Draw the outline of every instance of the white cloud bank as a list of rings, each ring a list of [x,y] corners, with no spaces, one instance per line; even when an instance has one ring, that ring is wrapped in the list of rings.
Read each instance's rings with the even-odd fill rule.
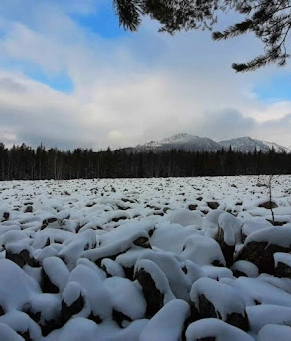
[[[182,33],[173,37],[156,33],[156,26],[151,22],[146,22],[139,32],[114,39],[105,39],[84,29],[71,19],[71,13],[79,9],[85,14],[97,10],[96,1],[90,0],[83,2],[82,9],[77,8],[77,0],[68,5],[63,1],[30,1],[25,12],[21,8],[21,0],[12,0],[4,4],[0,24],[0,140],[9,145],[25,143],[34,147],[42,143],[50,147],[68,148],[91,147],[96,150],[110,146],[114,148],[136,145],[153,139],[157,140],[175,133],[186,132],[219,140],[247,135],[291,146],[291,102],[268,103],[260,101],[253,92],[253,88],[278,71],[272,68],[245,75],[236,74],[230,69],[231,62],[247,60],[256,54],[260,48],[255,40],[243,38],[222,43],[212,42],[209,34],[204,32]],[[61,73],[67,74],[74,87],[73,93],[65,94],[29,77],[39,71],[48,79],[53,79]]]

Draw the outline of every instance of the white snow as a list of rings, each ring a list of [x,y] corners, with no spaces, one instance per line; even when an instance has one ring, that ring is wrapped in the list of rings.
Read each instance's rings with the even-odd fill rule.
[[[257,332],[265,325],[269,324],[284,325],[291,323],[291,307],[285,307],[274,305],[263,304],[261,305],[251,306],[247,307],[246,311],[249,318],[250,326],[252,331]]]
[[[215,261],[219,261],[223,265],[225,265],[225,260],[220,247],[218,243],[213,239],[209,237],[196,235],[198,236],[191,236],[186,239],[184,249],[181,254],[182,258],[190,260],[197,264],[201,266],[204,265],[211,265]]]
[[[24,304],[30,301],[31,298],[36,294],[40,294],[41,290],[38,284],[34,279],[29,276],[17,265],[13,262],[9,260],[5,259],[0,259],[0,274],[1,272],[0,281],[0,304],[6,312],[11,311],[15,309],[21,309]]]
[[[223,320],[226,320],[227,315],[234,313],[245,315],[245,305],[243,299],[239,293],[235,289],[228,285],[212,279],[205,277],[197,280],[193,285],[191,289],[190,295],[191,301],[196,305],[194,306],[199,307],[199,296],[204,295],[208,301],[209,301],[213,304],[216,311],[219,312]]]
[[[197,338],[216,337],[217,341],[244,340],[289,340],[291,326],[291,278],[278,278],[273,275],[261,274],[255,265],[245,260],[235,261],[235,257],[244,245],[253,241],[276,244],[286,248],[286,253],[274,253],[275,266],[280,262],[291,266],[291,175],[275,176],[272,186],[273,200],[280,206],[273,210],[276,221],[285,222],[284,226],[274,226],[266,219],[272,219],[270,210],[257,206],[268,201],[268,188],[259,186],[259,182],[267,180],[269,176],[254,176],[144,179],[104,179],[57,181],[0,181],[0,314],[0,339],[6,341],[23,339],[16,331],[20,333],[28,331],[35,341],[97,340],[111,341],[160,340],[180,340],[184,331],[184,321],[188,318],[190,301],[197,303],[199,294],[204,294],[214,305],[223,318],[234,312],[241,313],[247,312],[250,324],[248,334],[218,319],[207,318],[191,323],[186,332],[187,340],[191,341]],[[163,307],[152,317],[145,318],[148,308],[141,285],[135,276],[142,269],[149,273],[158,289],[164,296]],[[219,227],[223,229],[225,242],[229,245],[235,245],[234,263],[231,268],[225,267],[225,260],[220,247],[216,240]],[[25,250],[40,264],[19,266],[6,258],[8,251],[18,253]],[[81,297],[85,304],[68,321],[61,315],[65,305],[69,307]],[[61,292],[54,294],[42,292],[42,268]],[[41,328],[55,320],[62,323],[46,337],[41,335]],[[213,210],[207,206],[209,201],[219,202],[219,209]],[[118,321],[114,310],[125,315],[122,322]],[[246,276],[234,277],[233,272],[244,272]],[[1,220],[4,212],[9,212],[9,218]],[[29,317],[28,313],[37,315],[36,321]],[[32,212],[25,212],[29,204],[33,207]],[[191,204],[196,206],[194,212],[188,208]],[[101,319],[98,324],[89,318]]]
[[[54,285],[55,285],[62,291],[64,288],[69,275],[69,271],[64,263],[60,258],[56,257],[49,257],[44,259],[43,264],[43,268],[45,272],[48,276]]]
[[[215,338],[216,341],[254,341],[254,339],[249,335],[241,330],[222,321],[218,319],[210,318],[199,320],[190,324],[186,331],[186,341],[191,341],[205,338],[210,337]]]
[[[173,341],[179,340],[182,332],[184,323],[186,319],[190,312],[190,308],[188,304],[183,300],[175,299],[166,304],[149,322],[141,334],[139,340],[142,341],[158,341],[162,340]]]
[[[252,233],[246,238],[245,243],[246,244],[250,243],[251,242],[266,242],[269,244],[273,244],[281,246],[286,248],[291,246],[291,227],[287,227],[281,226],[282,227],[277,227],[273,226],[275,227],[269,227]]]
[[[251,262],[244,260],[238,260],[240,261],[236,261],[232,266],[231,269],[233,272],[238,271],[243,273],[246,274],[247,277],[258,277],[259,273],[258,268],[256,265]]]
[[[164,303],[166,303],[176,298],[172,292],[167,278],[163,271],[154,262],[147,259],[143,259],[136,262],[135,269],[134,268],[135,273],[141,270],[143,270],[150,274],[150,275],[154,282],[156,287],[160,292],[164,294]]]
[[[85,296],[88,300],[91,309],[94,315],[98,316],[102,319],[111,316],[112,308],[112,304],[110,295],[98,273],[95,272],[86,266],[79,264],[73,269],[68,278],[68,283],[72,281],[79,283]]]
[[[274,324],[267,324],[259,331],[258,336],[258,341],[272,341],[276,340],[285,341],[289,341],[291,338],[291,328],[288,324],[288,326],[284,325],[283,326]]]
[[[135,283],[125,278],[113,277],[105,280],[104,284],[110,295],[112,300],[112,305],[115,310],[122,313],[127,316],[133,320],[139,319],[143,317],[145,313],[146,309],[146,302],[143,296],[141,291]]]
[[[280,262],[287,265],[287,266],[291,267],[291,254],[279,252],[278,252],[274,254],[275,267],[277,266],[279,262]]]

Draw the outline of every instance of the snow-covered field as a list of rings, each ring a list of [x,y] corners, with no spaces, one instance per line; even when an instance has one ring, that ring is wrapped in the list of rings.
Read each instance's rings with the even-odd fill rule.
[[[51,341],[84,340],[139,340],[143,341],[178,340],[261,340],[291,340],[291,176],[274,177],[272,181],[272,196],[275,225],[273,227],[271,211],[268,207],[268,177],[246,177],[192,178],[52,181],[13,181],[0,183],[0,340],[46,340]]]

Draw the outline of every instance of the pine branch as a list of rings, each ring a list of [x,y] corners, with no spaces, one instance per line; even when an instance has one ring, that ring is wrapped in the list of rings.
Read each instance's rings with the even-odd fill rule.
[[[224,40],[241,35],[248,32],[249,31],[253,30],[253,21],[250,19],[247,20],[242,22],[241,22],[229,27],[228,29],[222,32],[213,32],[212,36],[213,40]]]
[[[132,31],[136,31],[138,28],[141,22],[141,13],[142,15],[141,6],[141,1],[139,0],[113,0],[114,7],[116,13],[119,18],[119,25],[125,27],[123,28],[128,29]]]

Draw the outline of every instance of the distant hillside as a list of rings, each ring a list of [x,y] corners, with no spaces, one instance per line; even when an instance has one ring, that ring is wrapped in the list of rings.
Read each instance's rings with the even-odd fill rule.
[[[284,152],[288,152],[287,148],[284,147],[272,142],[263,141],[255,139],[248,137],[241,137],[229,140],[226,140],[218,142],[206,137],[201,137],[185,133],[180,133],[159,141],[151,141],[146,143],[142,145],[137,145],[136,147],[126,148],[125,151],[165,151],[174,149],[178,150],[193,151],[203,151],[214,152],[218,151],[222,149],[229,149],[230,145],[233,151],[248,152],[258,151],[267,152],[271,149],[274,149],[277,153]]]

